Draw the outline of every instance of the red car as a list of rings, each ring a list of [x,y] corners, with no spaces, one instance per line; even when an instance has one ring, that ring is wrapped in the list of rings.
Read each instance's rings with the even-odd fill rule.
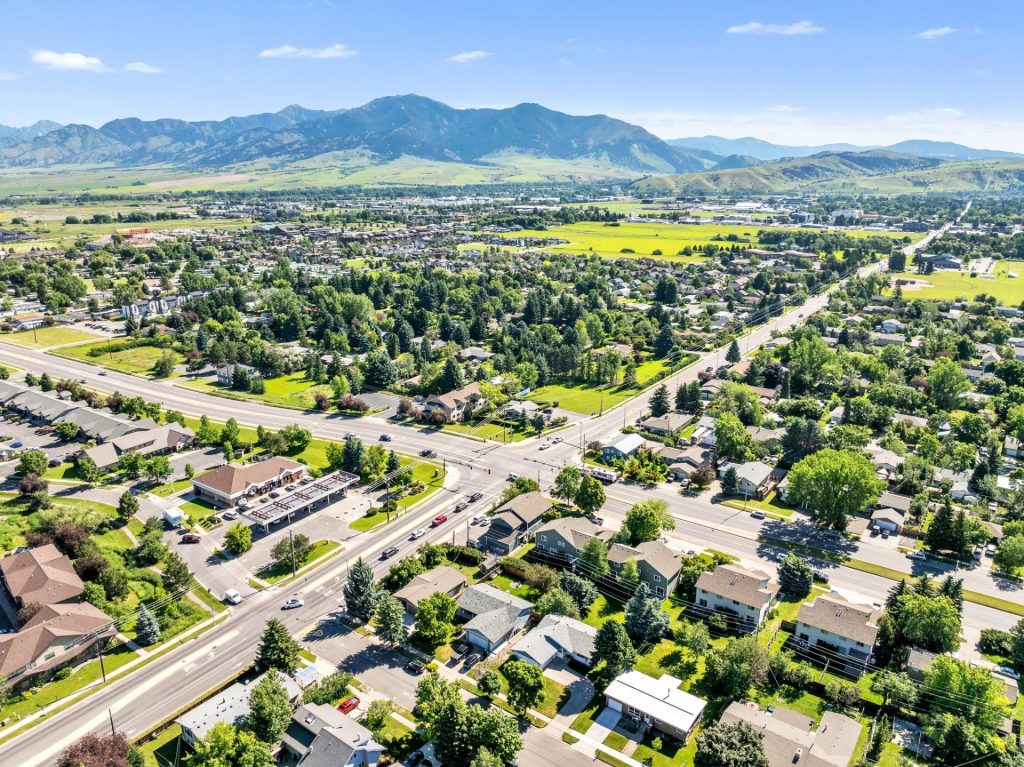
[[[442,514],[435,517],[432,523],[432,526],[435,527],[442,525],[443,523],[447,521],[448,517]]]
[[[193,533],[189,533],[184,535],[180,539],[182,543],[191,544],[196,544],[200,543],[201,539],[199,535]]]
[[[344,714],[348,714],[357,708],[360,703],[360,699],[356,697],[351,697],[339,703],[337,709]]]

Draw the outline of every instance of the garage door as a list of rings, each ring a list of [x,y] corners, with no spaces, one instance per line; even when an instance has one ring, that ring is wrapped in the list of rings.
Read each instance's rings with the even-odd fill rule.
[[[608,707],[615,711],[622,712],[622,706],[621,702],[609,698],[607,702],[608,703]]]

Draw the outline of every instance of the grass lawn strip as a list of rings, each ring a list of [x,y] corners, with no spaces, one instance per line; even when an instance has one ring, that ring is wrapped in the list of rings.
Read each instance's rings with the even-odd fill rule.
[[[309,556],[302,562],[296,562],[296,575],[301,571],[319,560],[340,549],[340,545],[337,541],[321,540],[315,542]],[[258,572],[257,576],[262,580],[270,584],[276,584],[291,576],[291,566],[287,563],[272,565]]]

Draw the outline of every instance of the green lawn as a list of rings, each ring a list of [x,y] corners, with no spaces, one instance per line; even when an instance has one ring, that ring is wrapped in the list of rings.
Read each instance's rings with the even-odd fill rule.
[[[714,244],[720,247],[729,247],[735,241],[753,248],[759,244],[758,231],[763,230],[791,233],[795,230],[752,225],[698,224],[673,224],[629,222],[618,222],[614,225],[587,221],[553,227],[543,231],[519,231],[503,235],[504,238],[543,237],[568,240],[569,244],[553,246],[545,250],[560,253],[593,253],[612,258],[635,258],[644,257],[668,261],[703,261],[703,256],[697,253],[691,256],[676,255],[684,248]],[[887,236],[901,240],[906,235],[860,230],[851,230],[843,233],[856,237]],[[622,253],[623,249],[630,249],[634,253]],[[910,239],[920,239],[922,235],[918,234]]]
[[[639,393],[653,382],[658,375],[668,370],[668,366],[661,360],[647,360],[637,366],[637,386],[628,388],[616,385],[596,386],[589,384],[563,383],[550,384],[533,390],[526,398],[544,406],[557,402],[559,407],[582,414],[592,414],[613,408]]]
[[[19,546],[25,545],[24,533],[35,526],[38,512],[32,512],[24,501],[13,493],[0,493],[0,553],[8,552]],[[78,515],[84,515],[90,526],[94,526],[104,521],[116,518],[116,509],[106,504],[88,500],[51,497],[51,504],[54,509],[71,511]]]
[[[794,508],[782,502],[774,491],[762,500],[750,498],[745,500],[737,499],[724,500],[723,505],[741,510],[751,511],[758,509],[775,518],[786,519],[792,516]]]
[[[35,329],[0,335],[0,340],[23,347],[33,349],[38,349],[95,340],[98,335],[63,325],[56,325],[51,327],[43,327]]]
[[[180,504],[179,508],[193,523],[197,523],[202,520],[219,511],[219,507],[207,500],[200,498],[194,498]]]
[[[629,739],[624,735],[613,730],[604,740],[602,744],[618,751],[623,751],[626,746],[629,742]]]
[[[185,490],[192,486],[191,480],[187,479],[181,479],[173,482],[161,485],[148,492],[161,497],[169,497]]]
[[[78,692],[84,687],[101,679],[102,675],[99,660],[91,660],[80,665],[67,679],[49,682],[41,687],[38,692],[17,696],[9,703],[0,709],[0,719],[11,717],[22,718]],[[138,655],[122,644],[104,653],[104,668],[108,674],[135,659]]]
[[[175,759],[185,753],[185,745],[180,741],[181,729],[180,725],[173,724],[155,737],[137,745],[143,756],[146,767],[167,767],[175,764]]]
[[[680,767],[685,764],[692,764],[695,747],[696,739],[691,737],[689,743],[684,745],[673,739],[665,736],[660,736],[662,743],[662,751],[656,751],[653,746],[654,738],[659,737],[657,733],[652,733],[653,737],[648,735],[635,750],[631,758],[653,767]]]
[[[296,570],[327,556],[340,548],[340,544],[334,541],[322,540],[315,542],[312,551],[302,562],[296,562]],[[274,584],[291,576],[290,562],[282,565],[273,565],[258,572],[257,576],[267,583]]]
[[[329,386],[316,384],[305,377],[305,373],[299,372],[285,376],[265,379],[265,392],[261,394],[237,391],[218,384],[209,377],[192,379],[180,382],[180,386],[233,399],[258,401],[270,405],[299,409],[312,409],[315,405],[314,396],[320,391],[331,397],[332,391]]]
[[[43,475],[45,479],[52,480],[80,481],[76,466],[72,463],[63,463],[56,467],[48,468]]]
[[[904,278],[923,282],[928,284],[921,288],[902,286],[905,299],[924,299],[951,300],[961,298],[969,300],[982,293],[992,295],[1002,304],[1015,306],[1024,301],[1024,261],[997,261],[993,271],[996,279],[984,279],[980,277],[973,277],[967,272],[940,270],[928,275],[921,275],[906,272],[892,275],[893,280]],[[1016,278],[1009,278],[1009,271],[1023,276]]]
[[[57,355],[135,375],[150,375],[155,364],[161,357],[164,349],[156,346],[137,346],[123,349],[123,339],[110,341],[104,340],[64,347],[50,352]],[[176,365],[182,361],[181,356],[175,351]]]

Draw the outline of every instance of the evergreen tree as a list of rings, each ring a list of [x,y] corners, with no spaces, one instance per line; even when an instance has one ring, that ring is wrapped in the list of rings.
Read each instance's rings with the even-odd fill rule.
[[[588,580],[568,571],[564,571],[559,575],[561,589],[570,595],[576,604],[581,614],[586,614],[590,607],[596,600],[599,594],[595,586]]]
[[[963,579],[958,579],[949,574],[942,582],[940,587],[939,594],[947,597],[952,601],[958,612],[962,615],[964,599],[963,588]]]
[[[161,577],[164,587],[168,592],[173,593],[190,586],[192,582],[192,575],[186,563],[178,554],[171,552],[164,557],[162,567]]]
[[[159,643],[161,636],[161,631],[159,623],[156,617],[144,603],[139,610],[136,620],[136,640],[139,645],[144,646],[149,646]]]
[[[256,656],[256,666],[262,670],[275,669],[287,674],[293,673],[298,664],[300,647],[299,643],[290,635],[282,622],[276,619],[269,619],[267,623],[258,646]]]
[[[650,402],[651,414],[656,417],[664,416],[669,411],[670,407],[669,396],[667,386],[663,384],[656,388],[652,395]]]
[[[806,559],[790,553],[780,565],[779,570],[779,578],[782,589],[786,592],[800,598],[806,597],[811,591],[813,584],[813,571],[811,565]]]
[[[950,498],[947,494],[932,518],[931,524],[925,534],[924,539],[925,545],[933,551],[949,551],[954,550],[956,533],[955,532],[955,517]]]
[[[726,360],[730,363],[734,364],[739,362],[742,358],[740,349],[736,340],[734,339],[731,343],[727,351]]]
[[[360,557],[352,567],[343,589],[347,613],[367,623],[373,616],[375,611],[377,598],[377,587],[374,581],[373,572],[369,565]]]
[[[129,491],[125,491],[119,497],[117,509],[118,517],[121,521],[126,523],[138,512],[139,506],[139,502],[136,496]]]
[[[626,604],[625,611],[625,625],[627,633],[631,636],[645,641],[652,642],[659,640],[667,631],[670,621],[668,613],[663,610],[657,600],[650,597],[650,593],[646,583],[641,582],[635,593]]]
[[[343,453],[343,467],[345,471],[356,474],[360,473],[364,449],[362,441],[358,437],[350,436],[345,438]]]
[[[387,643],[395,645],[400,644],[405,641],[407,637],[403,621],[404,610],[402,604],[393,596],[385,592],[381,594],[376,606],[376,634],[378,638]]]
[[[727,470],[722,479],[721,485],[723,494],[730,496],[738,494],[738,476],[736,468],[734,466],[730,466]]]
[[[460,388],[464,385],[464,381],[461,368],[457,362],[453,357],[448,357],[445,362],[438,384],[439,387],[442,392],[449,392]]]
[[[600,662],[604,662],[605,666],[604,670],[607,677],[612,678],[632,667],[636,660],[636,651],[626,632],[623,624],[615,620],[607,620],[601,626],[595,639],[595,646],[593,657],[595,667]]]

